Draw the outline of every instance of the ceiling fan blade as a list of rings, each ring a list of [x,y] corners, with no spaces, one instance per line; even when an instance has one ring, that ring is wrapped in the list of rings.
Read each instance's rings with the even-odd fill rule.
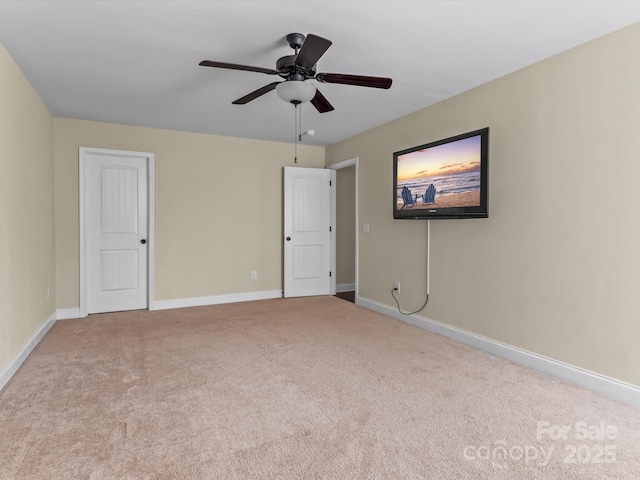
[[[317,110],[320,113],[324,113],[335,110],[334,108],[318,89],[316,89],[316,94],[310,102]]]
[[[331,45],[331,41],[321,37],[312,34],[308,34],[298,54],[294,63],[307,69],[312,68]]]
[[[373,88],[390,89],[393,80],[389,78],[343,74],[322,73],[316,74],[316,80],[325,83],[333,83],[369,87]]]
[[[277,85],[282,82],[274,82],[269,84],[246,95],[232,102],[232,103],[237,105],[241,104],[245,104],[271,91],[275,89]]]
[[[221,68],[237,70],[249,71],[274,75],[280,74],[277,70],[251,66],[242,65],[229,63],[219,62],[207,60],[204,60],[199,63],[200,66],[204,66]]]

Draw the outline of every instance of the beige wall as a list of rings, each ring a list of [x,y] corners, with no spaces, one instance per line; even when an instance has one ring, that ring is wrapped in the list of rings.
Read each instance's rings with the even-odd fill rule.
[[[53,119],[51,114],[2,45],[0,45],[0,372],[4,369],[12,358],[19,352],[54,312],[54,223],[53,200]],[[47,288],[51,289],[51,298],[47,301]]]
[[[288,144],[67,119],[54,118],[55,164],[56,259],[57,263],[56,282],[58,286],[57,308],[71,308],[79,306],[78,183],[78,150],[79,146],[150,152],[155,154],[155,300],[165,300],[282,289],[282,166],[293,166],[294,148]],[[298,145],[298,167],[324,167],[324,148]],[[250,281],[250,271],[258,271],[258,280]]]
[[[336,268],[337,272],[336,281],[337,285],[350,284],[355,283],[355,175],[355,166],[352,166],[336,170],[336,203],[337,207],[336,212]]]
[[[640,386],[640,195],[638,190],[640,183],[640,57],[636,54],[640,41],[640,24],[602,38],[335,145],[327,149],[327,165],[357,156],[360,160],[360,222],[371,224],[371,234],[360,236],[360,296],[393,307],[390,291],[394,280],[402,281],[401,305],[406,309],[419,307],[425,295],[426,222],[392,220],[392,152],[445,137],[487,126],[491,127],[490,219],[432,221],[431,298],[423,316],[620,380]]]

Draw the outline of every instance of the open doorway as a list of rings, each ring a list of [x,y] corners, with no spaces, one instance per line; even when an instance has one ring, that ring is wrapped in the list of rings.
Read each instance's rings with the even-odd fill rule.
[[[358,193],[358,158],[344,161],[327,167],[336,171],[336,296],[357,304],[358,250]]]

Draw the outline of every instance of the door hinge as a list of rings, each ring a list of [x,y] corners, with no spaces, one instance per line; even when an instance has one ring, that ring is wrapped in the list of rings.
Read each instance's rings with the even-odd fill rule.
[[[331,232],[332,232],[332,228],[330,225],[329,230]]]
[[[330,270],[329,275],[331,277],[332,277],[332,273]]]
[[[332,186],[332,182],[330,179],[330,183],[329,181],[330,184],[330,188]]]

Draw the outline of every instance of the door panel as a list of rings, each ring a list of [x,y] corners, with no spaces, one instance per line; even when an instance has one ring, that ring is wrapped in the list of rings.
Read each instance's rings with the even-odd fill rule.
[[[101,207],[102,219],[102,233],[137,233],[138,221],[137,203],[138,199],[138,186],[137,169],[125,167],[114,168],[106,167],[101,170],[102,182],[102,203]]]
[[[332,171],[324,169],[285,167],[284,253],[284,297],[292,297],[318,295],[329,295],[331,291],[332,250],[331,245],[332,232],[331,225],[331,180],[334,174]]]
[[[115,290],[135,290],[139,288],[138,275],[138,271],[137,267],[139,263],[137,250],[113,250],[109,251],[101,250],[102,291]]]
[[[327,272],[324,272],[323,245],[293,245],[293,274],[294,280],[321,278]]]

